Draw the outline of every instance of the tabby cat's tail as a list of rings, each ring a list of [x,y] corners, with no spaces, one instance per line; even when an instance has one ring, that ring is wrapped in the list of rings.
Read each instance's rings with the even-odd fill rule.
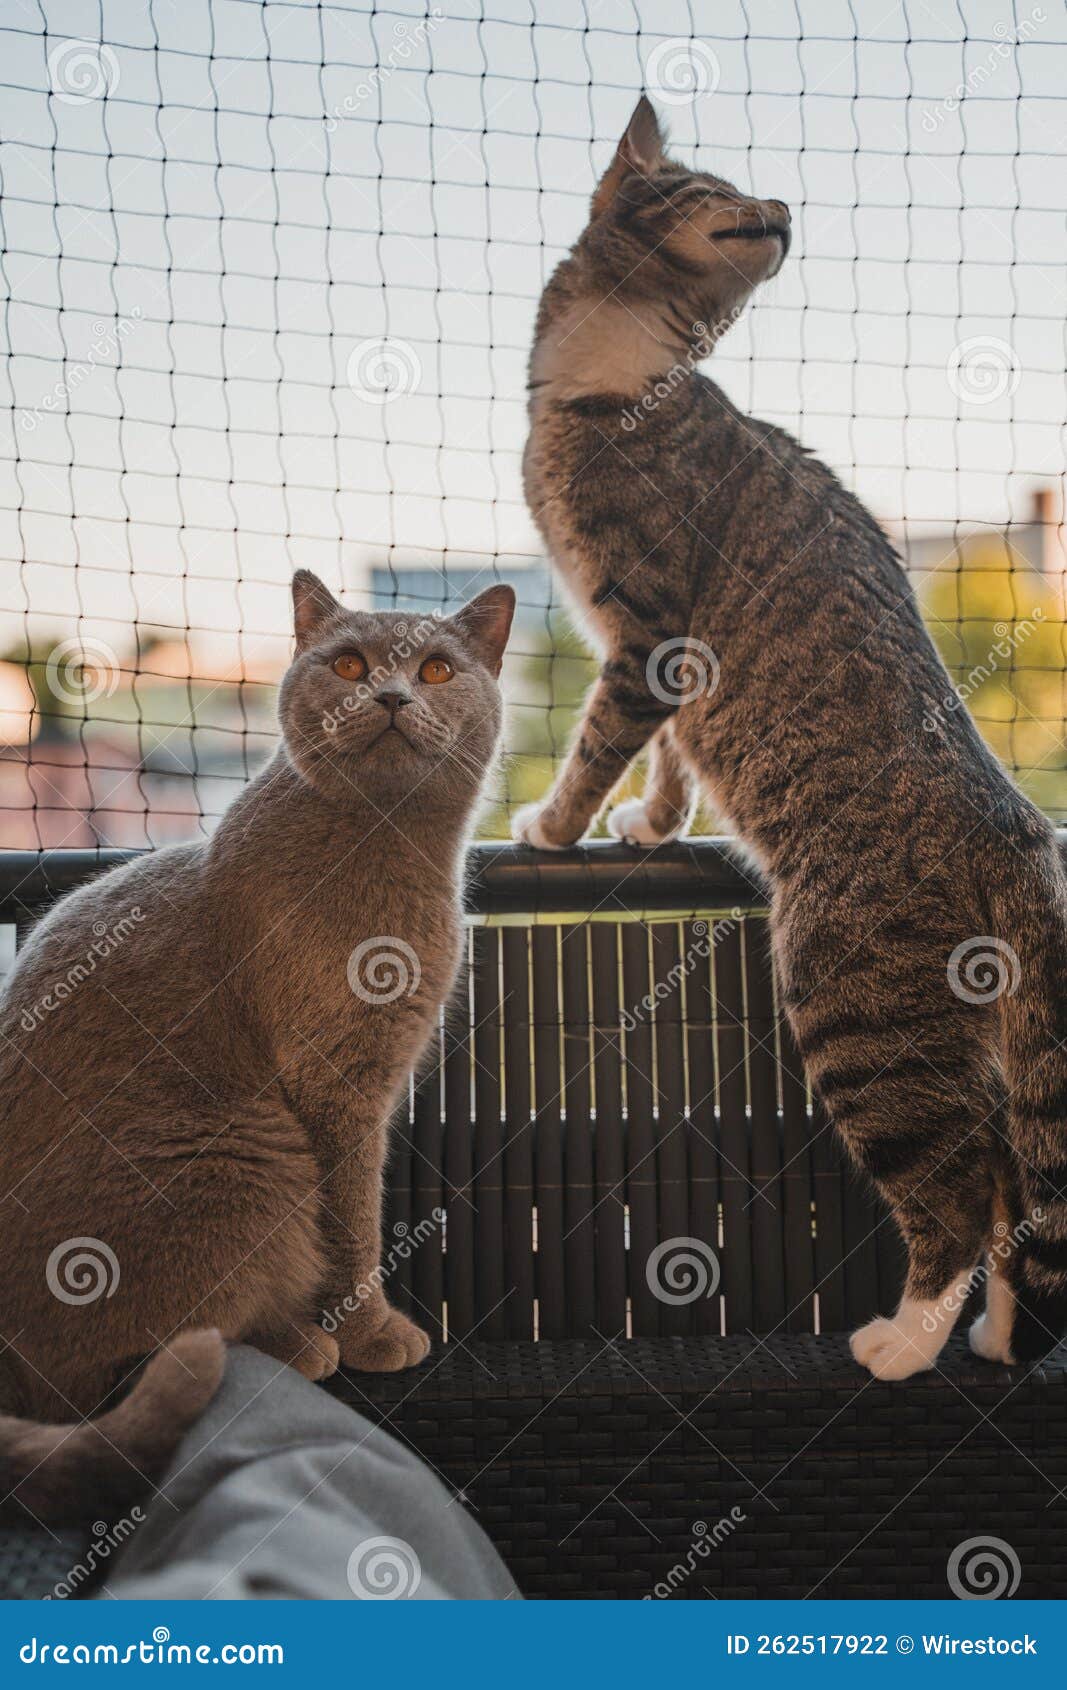
[[[1016,1362],[1033,1361],[1046,1355],[1067,1332],[1067,885],[1054,842],[1045,852],[1029,852],[1013,884],[993,901],[1006,980],[999,1001],[1002,1063],[1007,1087],[1007,1123],[1015,1167],[1016,1189],[1010,1225],[1008,1272],[1016,1298],[1011,1343]]]
[[[113,1519],[146,1492],[159,1477],[181,1437],[212,1399],[223,1376],[226,1346],[218,1330],[208,1329],[180,1334],[152,1357],[131,1392],[114,1408],[97,1419],[78,1424],[52,1425],[0,1415],[0,1495],[12,1497],[44,1522],[66,1522],[101,1515]]]

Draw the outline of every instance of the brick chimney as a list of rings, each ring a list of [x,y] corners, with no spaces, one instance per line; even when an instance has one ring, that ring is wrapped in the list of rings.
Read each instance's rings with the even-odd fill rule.
[[[1063,578],[1067,570],[1067,537],[1064,526],[1062,496],[1053,485],[1039,485],[1033,492],[1031,521],[1038,530],[1038,554],[1042,573],[1057,585],[1063,585]]]

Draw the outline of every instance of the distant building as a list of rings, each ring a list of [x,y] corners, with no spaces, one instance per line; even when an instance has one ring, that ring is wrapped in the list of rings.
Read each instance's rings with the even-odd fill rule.
[[[893,531],[892,535],[913,574],[923,575],[941,567],[950,567],[976,545],[1004,547],[1005,567],[1030,567],[1067,599],[1067,529],[1064,524],[1063,495],[1051,486],[1039,486],[1033,492],[1030,513],[1026,519],[1001,525],[964,523],[956,525],[943,524],[922,533]]]
[[[538,555],[504,554],[496,557],[405,551],[371,555],[365,562],[365,576],[372,609],[431,612],[434,608],[450,613],[497,581],[513,584],[517,595],[516,626],[545,628],[547,611],[563,603],[559,583],[554,583],[545,560]]]
[[[128,747],[111,738],[43,734],[26,747],[0,746],[0,850],[62,848],[141,847],[185,840],[202,831],[197,790],[186,774],[159,774],[135,762]]]

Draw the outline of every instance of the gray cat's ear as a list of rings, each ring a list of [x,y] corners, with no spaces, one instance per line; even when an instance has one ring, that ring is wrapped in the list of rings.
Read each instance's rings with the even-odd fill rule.
[[[514,613],[516,600],[514,589],[508,584],[498,584],[487,589],[452,617],[451,621],[466,645],[494,675],[499,675]]]
[[[312,642],[316,634],[332,617],[344,613],[343,607],[315,574],[303,568],[295,573],[292,582],[292,591],[294,614],[294,628],[298,649],[302,649]]]
[[[646,95],[641,95],[619,144],[612,162],[595,191],[592,202],[592,213],[595,218],[606,210],[618,191],[620,184],[628,174],[652,175],[666,160],[666,137],[661,129],[655,110]]]

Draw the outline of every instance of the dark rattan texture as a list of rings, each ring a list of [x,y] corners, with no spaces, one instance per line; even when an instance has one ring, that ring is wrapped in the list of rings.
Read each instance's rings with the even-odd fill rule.
[[[844,1338],[795,1335],[759,1342],[744,1337],[455,1345],[430,1357],[417,1377],[338,1376],[334,1391],[405,1440],[440,1471],[497,1544],[525,1595],[544,1598],[947,1598],[953,1594],[946,1569],[954,1549],[976,1537],[997,1538],[1019,1558],[1019,1597],[1061,1598],[1067,1588],[1067,1537],[1062,1528],[1067,1468],[1067,1348],[1027,1377],[975,1362],[956,1337],[939,1371],[895,1386],[874,1382],[851,1363]]]
[[[758,891],[728,866],[721,843],[694,841],[663,855],[671,903],[656,897],[658,861],[598,845],[549,862],[518,847],[481,847],[473,863],[469,966],[440,1034],[437,1056],[396,1123],[384,1257],[388,1294],[432,1330],[436,1347],[418,1374],[338,1378],[334,1391],[409,1443],[467,1499],[529,1596],[946,1596],[949,1557],[974,1538],[996,1538],[1024,1597],[1067,1592],[1067,1353],[1027,1375],[974,1362],[964,1346],[967,1311],[938,1371],[901,1385],[877,1384],[850,1361],[843,1332],[896,1303],[901,1257],[893,1223],[851,1172],[807,1094],[802,1069],[776,1005]],[[25,932],[47,896],[99,868],[91,853],[54,854],[46,868],[15,853],[0,859],[0,917]],[[648,1264],[668,1241],[713,1249],[718,1272],[691,1298],[657,1296]],[[0,1594],[61,1577],[42,1565],[39,1539],[0,1539]]]

